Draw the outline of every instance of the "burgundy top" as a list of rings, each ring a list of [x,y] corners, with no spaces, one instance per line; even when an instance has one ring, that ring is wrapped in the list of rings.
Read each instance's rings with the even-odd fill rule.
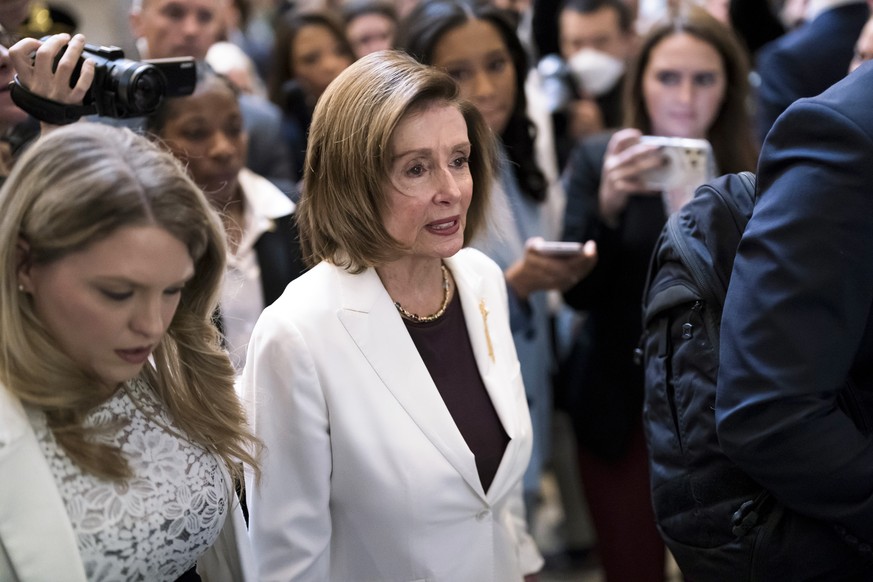
[[[478,473],[483,490],[487,492],[495,476],[509,439],[502,425],[480,375],[470,341],[458,293],[455,293],[444,314],[434,322],[419,323],[403,319],[413,341],[456,425],[475,457]]]

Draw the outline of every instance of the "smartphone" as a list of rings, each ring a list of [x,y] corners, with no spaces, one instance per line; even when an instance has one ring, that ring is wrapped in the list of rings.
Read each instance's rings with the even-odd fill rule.
[[[583,246],[581,242],[565,241],[548,241],[541,239],[533,239],[529,244],[530,247],[540,253],[553,256],[569,256],[578,254],[582,250]]]
[[[714,178],[714,160],[710,143],[704,139],[698,139],[656,136],[642,136],[640,142],[652,145],[659,146],[664,156],[664,165],[645,171],[642,177],[645,190],[666,191],[682,187],[688,189],[693,193],[696,188]]]

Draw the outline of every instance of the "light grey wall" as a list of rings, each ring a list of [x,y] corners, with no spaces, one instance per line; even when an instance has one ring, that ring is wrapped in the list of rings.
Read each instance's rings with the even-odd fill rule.
[[[76,18],[80,25],[80,32],[85,35],[89,43],[101,45],[115,45],[124,49],[126,56],[136,56],[133,39],[129,28],[128,15],[130,0],[50,0],[49,3],[67,10]]]

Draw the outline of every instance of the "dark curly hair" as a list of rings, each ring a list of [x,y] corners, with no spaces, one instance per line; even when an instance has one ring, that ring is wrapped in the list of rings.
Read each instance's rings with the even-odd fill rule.
[[[418,4],[400,25],[396,48],[402,49],[424,64],[432,65],[435,49],[438,43],[448,32],[470,21],[481,20],[492,24],[498,31],[510,54],[516,75],[516,99],[510,118],[500,137],[506,149],[522,192],[531,199],[540,202],[545,201],[547,190],[547,180],[535,160],[534,150],[535,128],[528,116],[524,86],[529,66],[527,55],[517,35],[510,16],[504,11],[486,3],[472,0],[430,0]]]

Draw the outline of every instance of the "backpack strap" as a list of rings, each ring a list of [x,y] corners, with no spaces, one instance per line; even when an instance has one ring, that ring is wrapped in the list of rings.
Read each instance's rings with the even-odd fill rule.
[[[677,252],[681,261],[689,268],[695,283],[704,295],[704,300],[718,305],[721,310],[726,289],[713,275],[708,263],[702,255],[702,251],[693,248],[684,234],[680,223],[681,213],[674,213],[667,221],[666,229],[670,240]]]
[[[756,195],[756,188],[757,182],[755,174],[751,172],[746,171],[736,174],[737,179],[742,182],[742,188],[732,189],[732,195],[728,195],[719,188],[709,187],[712,192],[717,195],[731,214],[738,231],[743,232],[750,218],[751,210],[754,206]]]

